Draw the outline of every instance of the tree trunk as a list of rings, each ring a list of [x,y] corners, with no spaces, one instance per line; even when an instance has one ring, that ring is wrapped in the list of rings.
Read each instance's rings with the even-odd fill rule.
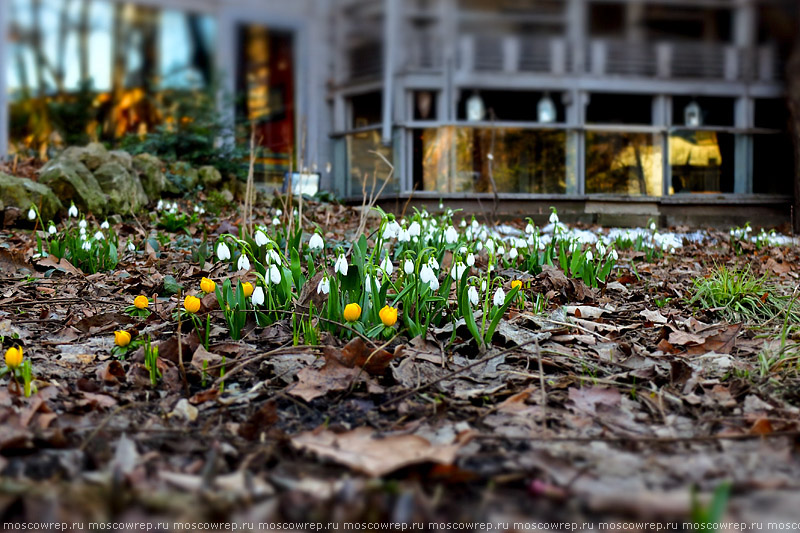
[[[794,179],[794,195],[792,221],[794,233],[800,233],[800,31],[795,36],[794,44],[787,65],[786,73],[788,106],[791,114],[791,131],[795,157],[794,166],[795,170]],[[797,15],[800,21],[800,8]]]
[[[78,50],[81,88],[86,90],[90,81],[89,62],[89,39],[90,35],[89,16],[91,0],[82,0],[78,28]]]

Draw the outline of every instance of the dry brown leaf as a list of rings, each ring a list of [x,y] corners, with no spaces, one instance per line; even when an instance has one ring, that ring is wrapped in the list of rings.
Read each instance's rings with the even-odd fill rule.
[[[423,463],[452,464],[462,443],[443,445],[433,445],[428,440],[416,435],[392,435],[381,438],[374,438],[374,432],[371,428],[361,427],[340,435],[328,430],[305,432],[292,438],[292,444],[298,449],[308,451],[342,464],[370,476],[377,477],[385,475],[407,466]]]

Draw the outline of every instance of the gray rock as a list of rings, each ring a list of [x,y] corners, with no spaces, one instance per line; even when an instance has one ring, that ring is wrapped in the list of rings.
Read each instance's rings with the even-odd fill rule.
[[[148,202],[147,196],[137,175],[127,171],[121,164],[109,160],[95,171],[94,175],[103,191],[109,196],[109,208],[111,213],[126,213],[138,210]]]
[[[63,206],[59,199],[49,187],[43,184],[35,182],[27,178],[22,178],[9,175],[0,172],[0,211],[12,206],[19,208],[27,217],[27,211],[33,204],[39,209],[41,217],[44,223],[55,218],[58,212],[62,210]]]
[[[198,169],[199,180],[205,189],[211,188],[219,184],[222,180],[222,176],[218,169],[212,166],[203,166]]]
[[[166,190],[173,194],[181,194],[193,191],[197,186],[199,182],[199,174],[197,170],[191,167],[188,163],[182,162],[174,162],[169,165],[167,172],[167,185]]]
[[[47,185],[57,197],[66,203],[74,202],[81,211],[102,214],[107,210],[107,198],[96,179],[83,163],[73,158],[71,154],[66,154],[69,149],[58,158],[49,162],[40,169],[39,183]]]
[[[134,170],[133,165],[133,157],[128,152],[121,150],[115,150],[109,152],[109,157],[108,161],[118,163],[124,167],[128,172],[132,172]]]
[[[91,143],[84,147],[68,147],[57,159],[67,159],[76,161],[84,164],[88,170],[93,171],[100,167],[111,158],[110,152],[100,143]]]
[[[164,164],[156,157],[150,154],[139,154],[132,158],[133,169],[138,172],[144,190],[151,201],[158,199],[167,186],[166,178],[162,169]]]

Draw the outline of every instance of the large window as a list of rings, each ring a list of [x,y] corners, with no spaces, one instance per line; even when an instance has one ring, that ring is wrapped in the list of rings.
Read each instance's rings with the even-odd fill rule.
[[[369,194],[373,190],[377,193],[383,186],[384,182],[389,176],[391,170],[378,154],[382,155],[386,160],[393,164],[394,152],[392,146],[386,146],[381,143],[381,130],[376,129],[345,135],[344,140],[346,148],[347,174],[349,178],[349,196],[359,196],[363,193]],[[383,189],[383,193],[397,192],[399,180],[396,171]]]
[[[157,125],[184,117],[175,111],[186,107],[180,103],[188,99],[194,103],[206,101],[190,95],[208,87],[211,81],[215,23],[211,17],[193,13],[106,0],[1,0],[8,3],[9,23],[9,41],[7,77],[11,103],[11,151],[34,149],[43,154],[52,145],[81,144],[93,139],[114,140],[127,134],[149,132]]]
[[[661,134],[597,131],[586,131],[586,173],[585,192],[591,194],[595,193],[618,194],[637,196],[661,196],[663,186],[663,171],[662,138]]]
[[[501,128],[441,127],[414,131],[414,167],[421,178],[422,189],[428,191],[451,192],[493,192],[495,186],[497,192],[540,193],[558,194],[566,192],[566,132],[562,130]]]

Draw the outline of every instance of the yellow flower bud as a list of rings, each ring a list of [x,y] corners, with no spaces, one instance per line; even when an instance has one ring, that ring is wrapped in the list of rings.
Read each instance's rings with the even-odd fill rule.
[[[122,330],[118,330],[114,332],[115,342],[116,345],[122,347],[126,346],[130,343],[131,339],[131,335],[129,332]]]
[[[147,297],[143,295],[138,295],[134,300],[134,306],[139,309],[145,309],[149,306],[149,302]]]
[[[191,295],[187,295],[184,300],[184,308],[190,313],[196,313],[200,310],[201,304],[201,300],[196,297]]]
[[[386,327],[390,327],[394,325],[397,321],[398,313],[398,309],[390,306],[386,305],[379,311],[379,315],[382,322]]]
[[[201,290],[205,293],[211,293],[215,291],[216,285],[214,281],[206,277],[201,278],[200,286]]]
[[[343,315],[346,321],[353,322],[359,319],[362,311],[361,306],[355,303],[351,303],[346,305],[343,312]]]
[[[249,297],[253,294],[254,288],[252,284],[248,282],[243,282],[242,285],[243,290],[245,297]]]
[[[15,369],[21,365],[23,360],[23,353],[21,347],[10,347],[5,353],[5,362],[7,366],[11,369]]]
[[[517,288],[521,289],[522,287],[522,281],[520,280],[513,280],[511,283],[511,287],[512,289]]]

